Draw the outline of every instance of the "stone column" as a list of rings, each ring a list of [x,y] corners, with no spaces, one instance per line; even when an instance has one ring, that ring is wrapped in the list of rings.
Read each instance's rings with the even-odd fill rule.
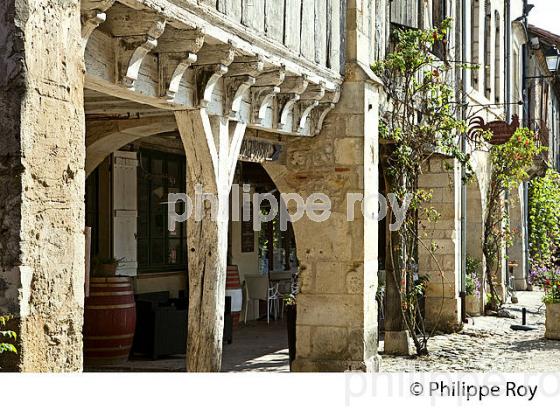
[[[377,286],[377,243],[378,219],[364,218],[360,210],[360,202],[352,201],[352,193],[370,198],[370,211],[377,207],[378,177],[378,92],[375,85],[360,68],[353,66],[348,68],[340,102],[327,118],[322,132],[316,138],[288,140],[285,164],[266,163],[265,167],[282,194],[295,193],[306,199],[313,193],[323,193],[330,198],[332,215],[323,222],[314,222],[307,216],[294,223],[298,258],[300,262],[300,278],[301,292],[297,298],[297,339],[296,358],[291,369],[295,371],[344,371],[349,370],[376,371],[378,367],[377,342],[377,305],[375,297]],[[295,213],[293,200],[287,204],[291,213]]]
[[[429,165],[419,179],[419,188],[431,191],[433,195],[431,200],[424,208],[434,208],[441,216],[435,221],[428,221],[424,212],[420,211],[419,236],[422,242],[418,247],[418,254],[419,276],[428,276],[429,282],[426,290],[425,307],[425,320],[427,329],[437,329],[441,331],[454,331],[461,327],[459,294],[460,288],[460,199],[461,179],[460,168],[456,161],[440,156],[435,156],[429,161]],[[431,246],[436,246],[434,251]]]
[[[3,354],[0,366],[14,370],[38,372],[78,371],[82,370],[82,335],[84,288],[84,230],[85,142],[83,100],[84,65],[81,39],[80,2],[76,0],[51,0],[47,6],[43,0],[5,0],[0,3],[0,126],[2,133],[0,146],[0,310],[17,315],[16,328],[18,335],[18,359],[6,364],[11,354]]]
[[[519,291],[527,290],[528,286],[527,277],[527,269],[525,261],[526,248],[525,235],[525,220],[526,211],[524,201],[524,184],[520,184],[519,188],[511,190],[509,203],[510,209],[510,220],[511,228],[514,233],[513,245],[508,250],[508,262],[515,262],[516,266],[513,267],[513,280],[514,290]]]
[[[392,259],[388,251],[386,253],[385,264],[386,276],[385,287],[384,336],[384,353],[391,355],[409,355],[411,352],[412,344],[412,340],[403,318],[400,294],[400,286],[402,278],[399,272],[394,269]],[[387,223],[387,243],[389,243],[391,233]]]

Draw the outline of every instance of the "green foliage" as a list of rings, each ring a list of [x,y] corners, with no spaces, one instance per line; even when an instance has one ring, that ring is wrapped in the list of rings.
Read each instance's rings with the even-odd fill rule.
[[[535,178],[530,182],[529,207],[529,240],[531,259],[534,265],[552,268],[554,254],[560,244],[560,174],[553,169],[548,169],[544,176]]]
[[[387,191],[393,193],[401,204],[408,198],[410,202],[402,227],[396,232],[392,232],[388,241],[386,266],[388,275],[394,275],[393,283],[399,284],[400,303],[406,325],[414,341],[418,354],[426,354],[429,335],[426,331],[418,303],[425,290],[426,278],[416,278],[417,266],[416,260],[417,248],[423,246],[434,251],[432,244],[424,244],[418,236],[419,215],[421,211],[424,220],[435,223],[440,215],[436,210],[426,205],[433,193],[418,187],[419,178],[432,156],[440,155],[459,160],[469,171],[468,156],[463,153],[459,142],[466,129],[465,122],[457,119],[459,106],[456,102],[456,91],[454,87],[454,72],[450,64],[437,58],[432,52],[436,45],[446,46],[451,20],[445,20],[440,27],[426,30],[400,29],[394,32],[394,45],[384,60],[372,64],[372,70],[383,82],[387,103],[379,125],[380,137],[385,140],[381,159]]]
[[[543,298],[543,302],[546,304],[560,304],[560,280],[557,280],[553,285],[552,283],[549,290],[545,292],[545,294]]]
[[[503,245],[512,245],[513,233],[510,227],[509,218],[504,199],[506,193],[511,189],[515,189],[525,180],[529,178],[528,171],[531,167],[536,156],[543,152],[544,148],[539,147],[534,132],[526,128],[519,128],[506,144],[492,146],[490,153],[492,162],[492,171],[487,201],[488,207],[484,225],[483,246],[483,252],[486,259],[486,277],[490,292],[490,309],[496,309],[503,303],[494,286],[497,281],[497,273],[500,267],[497,262]]]
[[[493,177],[495,178],[496,184],[500,186],[501,191],[517,188],[522,181],[526,180],[530,177],[527,172],[532,165],[535,157],[539,154],[543,152],[543,148],[539,147],[534,132],[526,128],[519,128],[508,142],[502,145],[493,146],[491,150],[491,155],[493,170]]]
[[[380,136],[394,143],[394,149],[389,160],[392,166],[389,172],[393,172],[395,176],[417,174],[420,168],[435,151],[458,159],[468,167],[468,158],[461,150],[457,140],[458,135],[466,131],[466,122],[457,119],[456,90],[452,87],[453,71],[447,62],[438,60],[431,52],[436,42],[445,41],[452,20],[445,20],[439,28],[427,30],[396,30],[394,50],[387,55],[386,59],[372,64],[372,70],[383,80],[390,108],[380,124]]]
[[[479,298],[480,297],[481,285],[479,276],[481,271],[482,263],[480,260],[470,256],[467,256],[466,261],[466,294],[475,296]]]
[[[9,316],[0,316],[0,354],[7,352],[17,353],[17,350],[13,344],[8,342],[11,340],[16,340],[16,333],[10,330],[5,330],[6,324],[13,317]]]

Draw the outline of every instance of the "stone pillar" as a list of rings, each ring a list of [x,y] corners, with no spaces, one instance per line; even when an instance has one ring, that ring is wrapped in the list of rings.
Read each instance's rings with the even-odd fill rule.
[[[428,276],[429,282],[426,290],[425,307],[425,319],[427,329],[434,329],[451,332],[461,327],[459,294],[460,288],[460,201],[461,179],[460,167],[456,161],[437,155],[429,160],[429,165],[419,179],[419,188],[431,191],[433,195],[431,200],[424,208],[434,208],[441,216],[434,222],[428,221],[424,212],[420,211],[419,236],[422,243],[418,246],[419,276]],[[431,246],[435,245],[436,249],[432,253]]]
[[[411,354],[412,342],[409,331],[406,328],[406,324],[403,317],[400,294],[400,285],[402,278],[399,272],[395,270],[389,253],[387,251],[385,261],[386,278],[385,287],[385,312],[384,347],[384,353],[391,355],[407,355]],[[387,225],[387,243],[390,243],[390,237],[392,233]]]
[[[307,199],[312,193],[324,193],[331,201],[331,216],[323,222],[314,222],[307,216],[293,223],[300,266],[301,293],[297,297],[297,339],[296,358],[292,366],[293,371],[344,371],[349,370],[378,371],[377,340],[377,305],[375,297],[377,286],[377,241],[378,223],[376,219],[364,218],[360,210],[360,202],[352,201],[350,193],[370,197],[371,208],[376,209],[378,188],[378,94],[376,86],[360,68],[353,66],[347,73],[347,77],[342,89],[341,99],[334,111],[327,117],[323,130],[316,138],[288,140],[285,164],[266,163],[265,167],[282,193],[296,193]],[[286,205],[292,214],[295,204],[293,200]],[[354,219],[348,217],[349,209],[353,211]]]
[[[510,224],[514,237],[512,246],[508,250],[508,262],[515,262],[513,269],[513,280],[514,290],[519,291],[527,290],[528,286],[527,277],[527,269],[525,261],[526,248],[525,233],[525,220],[526,211],[524,201],[524,184],[520,184],[519,188],[511,190],[509,203],[510,209]]]
[[[46,6],[43,0],[5,0],[0,3],[0,126],[2,133],[0,146],[0,310],[16,315],[19,354],[14,362],[6,365],[10,354],[3,354],[0,366],[22,371],[39,372],[78,371],[82,370],[82,335],[84,288],[84,234],[85,140],[83,102],[84,65],[81,39],[80,2],[76,0],[51,0]]]

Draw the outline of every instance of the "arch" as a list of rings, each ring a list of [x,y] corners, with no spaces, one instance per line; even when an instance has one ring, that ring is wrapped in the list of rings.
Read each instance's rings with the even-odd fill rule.
[[[478,282],[480,285],[479,292],[479,298],[474,297],[467,301],[467,313],[470,315],[479,315],[483,312],[484,304],[484,283],[484,265],[485,267],[483,252],[483,233],[484,225],[482,193],[478,178],[475,174],[467,186],[467,205],[466,224],[467,228],[466,239],[467,258],[477,262],[479,265],[476,271]]]
[[[166,132],[171,132],[177,130],[177,125],[174,116],[161,116],[159,117],[149,117],[137,119],[113,120],[110,121],[104,120],[88,122],[86,126],[86,167],[85,165],[86,176],[89,176],[105,158],[122,147],[137,140],[138,139]]]
[[[263,168],[266,172],[280,193],[288,193],[297,192],[297,190],[289,184],[290,179],[288,175],[289,171],[288,167],[271,162],[266,162],[262,164]],[[304,255],[304,250],[302,247],[305,241],[301,239],[305,233],[306,228],[301,221],[297,222],[293,222],[292,226],[294,234],[296,246],[296,255]],[[300,276],[300,287],[304,277]],[[303,271],[301,274],[306,275]]]

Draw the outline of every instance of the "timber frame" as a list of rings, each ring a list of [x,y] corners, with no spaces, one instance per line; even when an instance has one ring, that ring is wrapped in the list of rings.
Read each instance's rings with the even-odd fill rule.
[[[184,0],[179,8],[176,1],[162,0],[83,0],[81,4],[82,14],[82,39],[85,52],[86,74],[86,113],[88,117],[102,115],[120,116],[132,113],[155,114],[204,108],[210,116],[225,116],[232,120],[246,123],[248,128],[301,137],[315,136],[320,132],[324,119],[339,100],[342,77],[338,72],[308,60],[293,52],[253,33],[239,24],[224,18],[213,7]],[[93,109],[89,97],[92,93],[96,97]],[[123,100],[132,103],[123,106]]]

